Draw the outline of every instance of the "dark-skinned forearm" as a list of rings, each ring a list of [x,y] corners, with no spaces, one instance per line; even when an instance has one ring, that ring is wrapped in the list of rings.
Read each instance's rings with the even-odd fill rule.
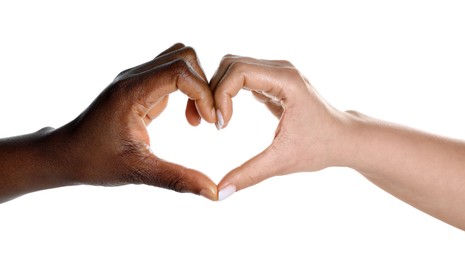
[[[73,184],[68,175],[64,166],[67,164],[63,155],[66,151],[65,146],[59,139],[57,131],[51,128],[44,128],[36,132],[30,134],[8,138],[0,139],[0,203],[13,199],[24,194],[40,190],[70,185]]]

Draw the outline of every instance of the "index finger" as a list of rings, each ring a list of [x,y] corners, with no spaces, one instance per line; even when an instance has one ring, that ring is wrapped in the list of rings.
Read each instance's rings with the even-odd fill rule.
[[[239,59],[230,65],[222,77],[217,81],[219,82],[215,90],[214,95],[215,105],[222,115],[224,122],[222,127],[226,127],[232,116],[232,98],[236,96],[241,89],[246,89],[256,91],[276,101],[285,104],[289,98],[295,96],[298,91],[297,84],[293,84],[296,78],[300,78],[300,74],[295,68],[287,66],[280,67],[268,65],[269,63],[257,61],[257,63],[251,63]]]
[[[137,102],[142,105],[146,113],[166,96],[178,89],[196,102],[200,115],[208,122],[215,122],[216,117],[213,98],[208,85],[193,69],[189,62],[183,59],[177,59],[153,68],[136,76],[139,78],[138,87],[139,91],[135,91]]]

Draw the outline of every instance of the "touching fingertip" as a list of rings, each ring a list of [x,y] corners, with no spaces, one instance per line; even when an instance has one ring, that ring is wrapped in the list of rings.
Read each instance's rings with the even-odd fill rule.
[[[211,112],[211,116],[213,120],[213,122],[216,122],[217,120],[216,109],[214,108],[212,108],[210,114]]]
[[[201,190],[199,195],[203,197],[213,201],[217,201],[218,199],[216,192],[211,191],[213,190],[207,189],[203,189]]]
[[[220,130],[223,128],[224,124],[224,119],[222,114],[220,110],[216,110],[217,120],[217,122],[215,124],[217,129]]]
[[[236,188],[235,186],[230,184],[231,185],[229,185],[225,187],[220,190],[219,189],[218,196],[218,200],[220,201],[224,200],[229,197],[236,192]]]

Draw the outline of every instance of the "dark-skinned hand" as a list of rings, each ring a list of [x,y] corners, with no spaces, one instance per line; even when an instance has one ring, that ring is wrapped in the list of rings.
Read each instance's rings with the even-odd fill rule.
[[[195,170],[163,160],[155,155],[150,148],[150,139],[146,128],[166,107],[170,93],[179,90],[189,97],[186,109],[186,118],[191,125],[199,125],[201,118],[211,123],[217,122],[213,98],[204,73],[198,61],[195,51],[191,48],[178,43],[163,52],[149,62],[121,72],[115,79],[82,114],[68,124],[58,129],[47,128],[28,135],[0,140],[0,156],[7,159],[0,162],[0,202],[5,201],[32,191],[75,184],[85,184],[111,186],[129,184],[145,184],[174,190],[180,192],[188,192],[200,195],[212,200],[217,200],[217,188],[215,183],[205,175]]]

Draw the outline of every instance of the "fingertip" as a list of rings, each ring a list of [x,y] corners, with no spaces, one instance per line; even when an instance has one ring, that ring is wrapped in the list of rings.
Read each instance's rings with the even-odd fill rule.
[[[205,104],[205,102],[198,100],[196,100],[195,103],[196,110],[201,117],[202,118],[207,122],[210,123],[216,123],[217,121],[217,117],[216,110],[213,105],[213,102],[208,102],[208,104]]]
[[[218,199],[218,191],[216,183],[215,183],[207,176],[199,172],[195,171],[197,176],[191,176],[196,180],[191,182],[194,183],[194,187],[197,186],[197,188],[192,189],[193,193],[194,193],[208,199],[212,201],[217,201]]]
[[[218,192],[225,189],[229,186],[234,186],[235,190],[235,192],[239,191],[241,189],[240,185],[240,181],[238,182],[236,178],[237,178],[237,169],[233,170],[224,176],[222,180],[218,183],[217,188]]]
[[[222,201],[229,197],[235,193],[237,189],[235,186],[236,185],[229,184],[224,187],[220,189],[218,189],[218,201]]]
[[[222,201],[229,197],[242,188],[240,186],[239,188],[240,182],[237,182],[236,178],[237,176],[237,172],[238,171],[234,170],[224,176],[222,180],[218,183],[217,187],[218,195],[218,201]]]
[[[229,122],[232,117],[232,113],[233,109],[232,99],[231,95],[230,95],[226,93],[222,93],[221,91],[217,91],[214,95],[216,110],[217,126],[218,130],[223,129],[227,126]]]
[[[195,127],[200,125],[201,121],[201,119],[199,116],[198,118],[186,117],[187,120],[190,125]]]
[[[210,112],[213,119],[213,122],[217,122],[218,121],[218,117],[216,108],[213,107],[211,110],[211,112]]]
[[[185,112],[185,115],[188,122],[191,126],[198,126],[201,122],[201,117],[198,112],[194,101],[190,99],[188,99]]]
[[[202,189],[199,194],[199,195],[212,201],[218,201],[218,192],[216,186],[215,187],[211,187]]]
[[[222,129],[223,129],[224,125],[224,120],[221,110],[217,109],[216,112],[216,116],[217,120],[215,124],[216,127],[218,131]]]
[[[154,186],[164,188],[183,193],[189,193],[202,196],[210,200],[215,201],[217,200],[217,185],[206,175],[196,170],[184,167],[184,166],[169,162],[159,158],[153,161],[154,166],[151,166],[147,171],[143,183]]]
[[[185,175],[186,187],[185,191],[198,195],[199,195],[212,201],[218,201],[218,194],[217,185],[209,177],[202,173],[193,169],[189,169],[189,174]]]

